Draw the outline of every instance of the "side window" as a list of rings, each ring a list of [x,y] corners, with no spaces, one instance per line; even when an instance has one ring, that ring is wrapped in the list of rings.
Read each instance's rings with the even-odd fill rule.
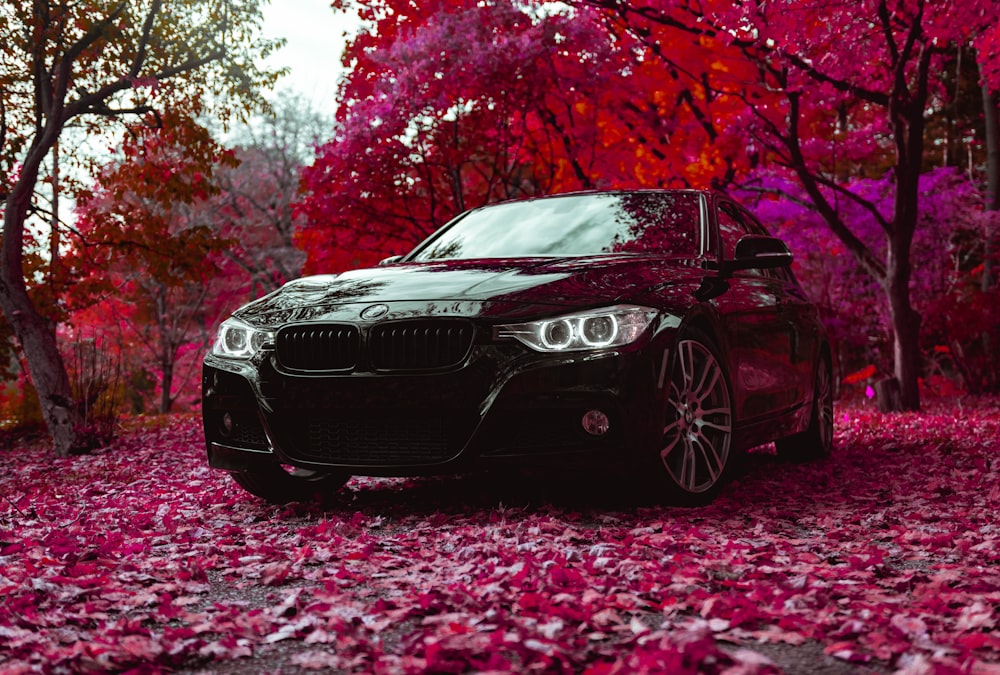
[[[720,246],[723,259],[730,260],[734,259],[736,244],[741,237],[747,233],[745,227],[728,205],[720,204],[718,211]]]

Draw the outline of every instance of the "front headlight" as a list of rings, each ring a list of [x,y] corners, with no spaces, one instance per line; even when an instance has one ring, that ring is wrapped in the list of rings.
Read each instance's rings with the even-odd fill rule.
[[[273,341],[274,335],[273,331],[257,329],[235,318],[231,317],[221,324],[211,350],[213,355],[235,359],[248,359],[254,356],[265,344]]]
[[[611,307],[570,314],[548,319],[524,323],[498,326],[497,333],[498,338],[515,338],[533,349],[543,352],[557,352],[602,349],[622,346],[633,342],[641,336],[657,314],[656,310],[647,307],[627,305],[618,305]]]

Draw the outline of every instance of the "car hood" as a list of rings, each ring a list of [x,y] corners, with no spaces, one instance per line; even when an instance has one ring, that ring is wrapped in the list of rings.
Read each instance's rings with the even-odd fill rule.
[[[385,304],[387,308],[379,318],[386,319],[431,315],[525,317],[551,312],[553,308],[584,307],[625,301],[673,279],[693,276],[698,271],[694,262],[633,255],[606,255],[589,257],[407,263],[349,271],[339,275],[321,275],[294,280],[275,292],[240,309],[236,315],[257,325],[275,325],[297,321],[332,320],[357,320],[360,311],[373,304]]]

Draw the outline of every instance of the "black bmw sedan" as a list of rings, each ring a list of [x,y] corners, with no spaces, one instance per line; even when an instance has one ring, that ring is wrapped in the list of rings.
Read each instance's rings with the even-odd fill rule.
[[[461,214],[407,254],[370,269],[303,278],[241,308],[222,324],[203,368],[203,420],[210,466],[227,471],[247,492],[277,503],[337,489],[353,475],[397,476],[467,471],[502,464],[607,469],[658,491],[666,501],[691,504],[708,501],[720,490],[741,451],[774,441],[779,454],[802,459],[825,456],[833,443],[832,353],[816,311],[792,275],[790,251],[742,207],[725,196],[693,189],[575,193],[490,205]]]

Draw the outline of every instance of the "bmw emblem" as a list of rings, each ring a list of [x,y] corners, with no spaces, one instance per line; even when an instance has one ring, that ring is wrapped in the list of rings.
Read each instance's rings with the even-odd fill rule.
[[[388,305],[382,304],[377,304],[366,307],[360,314],[361,318],[367,320],[374,320],[379,318],[388,313],[389,309]]]

